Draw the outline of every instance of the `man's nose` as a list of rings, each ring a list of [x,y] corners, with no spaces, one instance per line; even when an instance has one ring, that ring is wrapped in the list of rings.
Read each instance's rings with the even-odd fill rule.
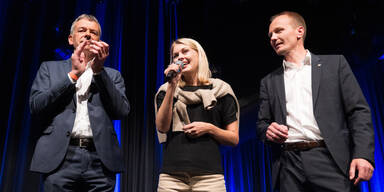
[[[89,30],[87,30],[85,36],[86,39],[89,40],[91,39],[91,34]]]
[[[270,42],[272,46],[273,45],[276,43],[277,39],[278,39],[276,35],[272,35],[270,38]]]
[[[272,33],[271,37],[270,38],[271,41],[273,41],[277,39],[277,37],[275,33]]]

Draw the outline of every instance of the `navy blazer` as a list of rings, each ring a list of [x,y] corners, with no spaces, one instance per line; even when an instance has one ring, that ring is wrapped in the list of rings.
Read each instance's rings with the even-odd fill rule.
[[[48,173],[57,168],[64,158],[69,144],[71,134],[74,124],[76,113],[76,93],[75,85],[69,79],[68,74],[71,70],[71,59],[60,61],[50,61],[42,63],[31,88],[30,101],[30,107],[31,113],[39,118],[40,124],[45,128],[37,142],[33,156],[30,169],[37,172],[44,173]],[[127,116],[131,107],[125,95],[125,88],[124,81],[119,71],[106,67],[105,66],[101,73],[93,76],[88,103],[89,118],[96,150],[102,162],[110,171],[117,172],[123,171],[123,157],[113,125],[112,120],[121,119]]]
[[[340,55],[317,55],[311,54],[312,76],[312,90],[313,112],[318,125],[327,148],[341,171],[347,176],[349,175],[349,167],[352,158],[363,158],[369,161],[374,167],[374,132],[372,124],[370,109],[357,81],[344,56]],[[284,81],[284,69],[281,67],[262,79],[260,87],[258,120],[257,125],[257,131],[260,139],[271,145],[272,153],[272,170],[273,186],[276,187],[280,168],[280,163],[281,145],[270,142],[266,139],[266,131],[268,126],[273,122],[280,124],[286,125],[286,118],[287,114]]]

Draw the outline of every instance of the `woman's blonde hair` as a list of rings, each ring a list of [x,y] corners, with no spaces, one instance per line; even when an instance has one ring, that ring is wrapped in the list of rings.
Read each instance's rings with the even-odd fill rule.
[[[170,63],[174,62],[173,61],[173,50],[176,44],[182,44],[187,46],[194,50],[198,53],[198,71],[197,76],[199,86],[200,85],[206,85],[210,84],[209,79],[212,75],[211,70],[210,72],[208,60],[205,52],[201,45],[195,40],[194,40],[190,38],[179,38],[173,42],[170,51],[171,56],[170,59]],[[185,86],[186,84],[182,77],[178,84],[181,87]]]

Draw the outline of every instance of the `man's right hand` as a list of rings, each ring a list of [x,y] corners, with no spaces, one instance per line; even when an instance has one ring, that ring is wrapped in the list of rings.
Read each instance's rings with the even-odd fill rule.
[[[276,143],[280,143],[280,144],[285,142],[288,137],[288,130],[287,126],[283,125],[280,125],[275,122],[272,122],[268,127],[266,133],[266,138],[271,141]]]
[[[72,69],[71,73],[75,74],[78,77],[80,77],[83,72],[84,72],[86,68],[86,64],[84,51],[83,51],[86,45],[90,44],[90,42],[88,41],[84,41],[80,43],[74,51],[74,52],[71,57],[72,65]]]

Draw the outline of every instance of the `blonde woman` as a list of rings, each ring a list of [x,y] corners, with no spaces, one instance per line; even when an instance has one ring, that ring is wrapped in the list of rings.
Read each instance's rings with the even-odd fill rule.
[[[173,42],[170,52],[171,54],[170,64],[163,73],[168,74],[172,71],[177,74],[166,83],[161,86],[155,96],[156,126],[160,143],[163,143],[163,163],[161,173],[159,179],[158,192],[166,191],[226,191],[225,183],[221,161],[221,157],[219,144],[234,146],[238,145],[239,139],[238,131],[239,129],[239,105],[236,97],[230,85],[219,79],[211,78],[211,73],[205,52],[198,42],[189,38],[181,38]]]

